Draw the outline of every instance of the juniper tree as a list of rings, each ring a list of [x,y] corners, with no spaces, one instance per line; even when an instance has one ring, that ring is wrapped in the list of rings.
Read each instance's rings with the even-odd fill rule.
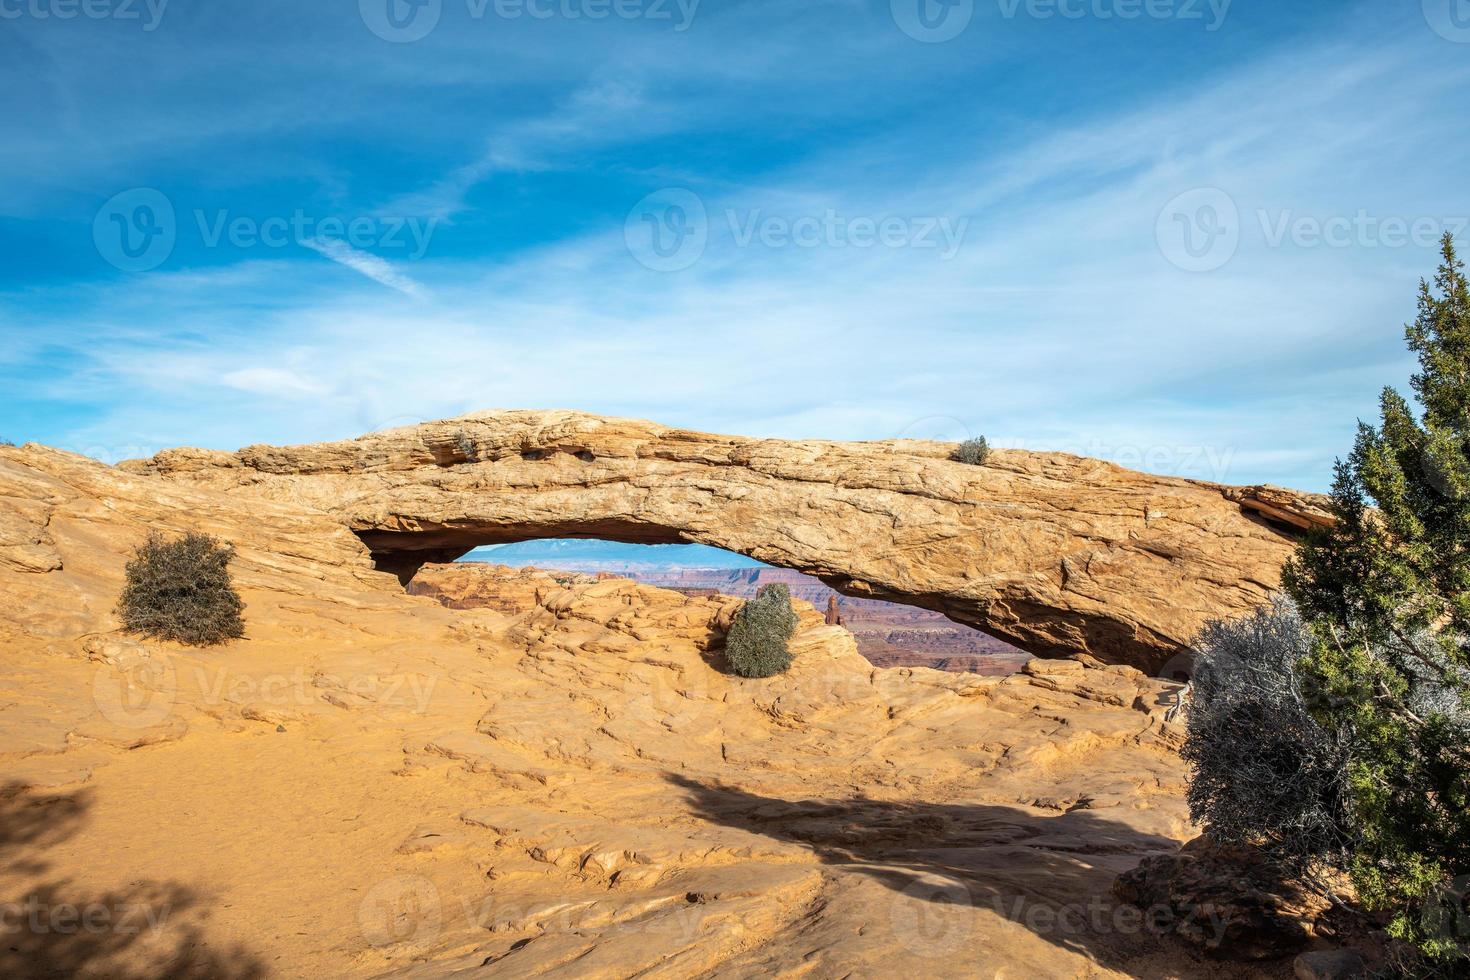
[[[1310,535],[1286,569],[1285,586],[1313,623],[1318,642],[1302,666],[1305,686],[1315,692],[1313,713],[1326,729],[1348,733],[1353,747],[1347,774],[1355,840],[1351,871],[1365,905],[1392,913],[1391,935],[1413,942],[1433,961],[1457,973],[1466,971],[1465,914],[1452,884],[1470,871],[1470,600],[1470,293],[1450,235],[1442,241],[1442,263],[1433,284],[1421,282],[1416,320],[1406,327],[1407,344],[1418,356],[1419,370],[1411,379],[1420,414],[1392,387],[1382,391],[1380,426],[1360,423],[1351,455],[1337,463],[1332,490],[1333,526]]]

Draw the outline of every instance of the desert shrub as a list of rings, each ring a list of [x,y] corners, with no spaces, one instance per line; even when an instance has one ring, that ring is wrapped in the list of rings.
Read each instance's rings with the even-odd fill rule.
[[[1342,868],[1349,835],[1348,797],[1345,774],[1349,751],[1342,733],[1323,728],[1312,716],[1309,695],[1304,692],[1298,667],[1312,652],[1314,638],[1289,599],[1277,597],[1272,605],[1240,619],[1208,623],[1194,644],[1197,656],[1183,757],[1192,770],[1187,797],[1193,819],[1204,824],[1219,843],[1257,845],[1265,855],[1293,874],[1309,875],[1320,866]]]
[[[472,463],[478,462],[477,448],[472,438],[463,430],[459,430],[456,435],[456,446],[461,457],[466,461]]]
[[[243,603],[231,584],[228,566],[234,555],[233,548],[207,535],[191,532],[171,542],[156,534],[150,536],[126,565],[126,583],[119,600],[118,612],[127,631],[196,646],[212,645],[244,635]]]
[[[986,439],[983,436],[966,440],[960,444],[952,454],[950,458],[955,461],[971,465],[983,465],[988,458],[990,450]]]
[[[737,615],[726,637],[726,659],[732,671],[742,677],[763,678],[785,672],[792,663],[789,642],[797,624],[797,617],[792,606],[788,586],[778,583],[762,586],[756,598],[747,602]]]
[[[1332,492],[1333,525],[1310,535],[1286,570],[1285,585],[1313,626],[1317,641],[1300,667],[1304,680],[1315,693],[1313,715],[1326,731],[1340,732],[1351,744],[1346,773],[1353,817],[1352,877],[1366,906],[1391,915],[1390,934],[1415,945],[1440,974],[1470,975],[1470,915],[1463,906],[1465,883],[1470,880],[1470,600],[1470,291],[1448,234],[1435,284],[1420,283],[1418,319],[1406,328],[1407,345],[1419,356],[1420,371],[1411,378],[1420,413],[1391,387],[1382,391],[1380,427],[1360,423],[1352,453],[1338,462]]]

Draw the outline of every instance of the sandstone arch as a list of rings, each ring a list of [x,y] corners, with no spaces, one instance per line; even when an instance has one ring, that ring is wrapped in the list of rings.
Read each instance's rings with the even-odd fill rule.
[[[1269,487],[1243,488],[1149,475],[1073,455],[997,449],[984,467],[950,462],[948,444],[912,441],[856,443],[768,440],[713,435],[565,411],[484,413],[371,434],[354,440],[296,447],[253,446],[233,453],[180,448],[128,467],[214,487],[310,505],[342,519],[370,549],[379,567],[406,578],[424,562],[449,560],[478,545],[548,537],[596,537],[636,543],[700,542],[813,574],[845,594],[904,602],[939,611],[1045,657],[1087,652],[1103,660],[1155,670],[1182,650],[1206,618],[1243,612],[1266,600],[1300,529],[1326,520],[1322,498]]]

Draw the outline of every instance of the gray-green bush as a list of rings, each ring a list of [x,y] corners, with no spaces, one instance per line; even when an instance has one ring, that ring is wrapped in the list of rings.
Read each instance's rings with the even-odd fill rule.
[[[1191,814],[1221,843],[1256,845],[1283,867],[1295,873],[1310,873],[1317,864],[1341,867],[1348,849],[1350,817],[1347,778],[1349,748],[1342,734],[1324,729],[1313,717],[1314,692],[1304,690],[1298,666],[1313,651],[1313,637],[1291,600],[1277,596],[1272,605],[1235,620],[1210,622],[1195,642],[1197,659],[1185,741],[1181,754],[1192,770],[1187,796]]]
[[[157,534],[150,535],[126,566],[126,583],[120,597],[117,610],[126,631],[195,646],[207,646],[244,636],[243,603],[233,587],[227,566],[234,556],[233,548],[207,535],[192,532],[170,542]]]
[[[971,465],[983,465],[988,458],[990,450],[986,439],[982,436],[962,442],[951,455],[951,460]]]
[[[787,586],[778,582],[761,587],[756,598],[747,602],[737,615],[726,638],[726,659],[732,672],[748,678],[764,678],[785,672],[793,663],[788,644],[798,622]]]

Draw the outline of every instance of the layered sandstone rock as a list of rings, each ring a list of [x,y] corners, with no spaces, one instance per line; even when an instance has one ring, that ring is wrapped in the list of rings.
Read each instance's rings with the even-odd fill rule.
[[[846,633],[803,605],[789,674],[756,682],[721,670],[721,638],[740,599],[686,596],[626,581],[504,572],[498,608],[458,610],[405,593],[340,521],[315,508],[131,473],[39,447],[0,448],[0,527],[12,529],[0,553],[0,903],[38,921],[0,943],[0,976],[273,976],[878,976],[899,966],[933,976],[1192,976],[1196,968],[1143,928],[1108,892],[1114,875],[1189,838],[1176,726],[1163,720],[1170,685],[1089,659],[1037,661],[1011,679],[870,667]],[[191,649],[120,634],[113,608],[130,550],[152,530],[174,533],[200,528],[233,543],[248,635],[216,649]],[[113,928],[75,929],[77,914],[113,916]]]
[[[952,462],[949,444],[912,441],[857,443],[768,440],[713,435],[563,411],[482,413],[373,434],[352,441],[293,447],[253,446],[235,453],[180,449],[128,466],[134,471],[335,514],[368,544],[380,566],[409,577],[424,561],[448,561],[477,545],[542,537],[600,537],[632,542],[700,542],[813,574],[844,594],[905,602],[938,611],[1044,657],[1084,653],[1157,672],[1181,652],[1206,619],[1243,613],[1266,600],[1301,528],[1327,520],[1322,499],[1270,487],[1241,488],[1136,473],[1104,462],[1063,454],[996,449],[982,467]]]

